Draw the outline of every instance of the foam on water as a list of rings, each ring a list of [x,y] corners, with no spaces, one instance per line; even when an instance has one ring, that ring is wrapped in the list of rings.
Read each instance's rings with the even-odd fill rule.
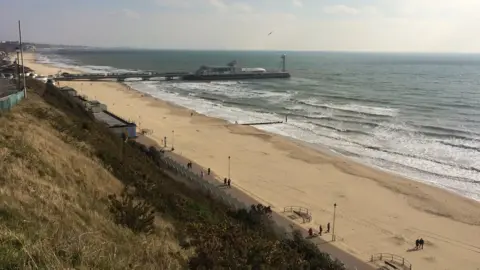
[[[128,85],[137,90],[148,94],[154,97],[188,108],[205,115],[218,118],[224,119],[232,123],[236,122],[240,123],[264,121],[280,121],[283,119],[278,115],[274,114],[253,112],[236,107],[224,105],[190,95],[185,96],[171,91],[160,90],[163,84],[156,82],[129,82]]]
[[[161,86],[170,90],[178,90],[187,92],[193,96],[197,96],[203,93],[218,95],[230,98],[242,98],[247,99],[260,98],[271,99],[276,102],[286,100],[291,97],[294,93],[288,93],[254,90],[250,89],[248,83],[245,83],[233,81],[228,81],[224,82],[212,82],[208,83],[204,82],[190,82],[168,83]]]
[[[275,125],[257,126],[259,129],[300,140],[315,146],[326,146],[334,152],[348,156],[354,160],[417,180],[432,184],[480,201],[480,137],[468,127],[460,127],[448,130],[440,124],[433,126],[405,122],[400,116],[402,112],[397,108],[375,105],[357,104],[354,98],[346,99],[347,103],[331,101],[318,96],[308,97],[298,97],[299,92],[292,90],[274,91],[265,86],[270,82],[260,85],[256,82],[242,81],[213,82],[209,83],[184,82],[129,81],[126,84],[139,91],[212,117],[221,118],[231,122],[283,121],[285,112],[290,115],[287,123]],[[61,58],[48,58],[40,56],[39,61],[62,68],[74,68],[86,72],[124,72],[128,71],[106,66],[81,66],[74,61]],[[294,78],[287,84],[296,85],[318,86],[318,82],[310,79]],[[261,110],[262,103],[272,106],[279,106],[275,113],[273,109]],[[249,106],[259,102],[259,106]],[[326,99],[332,96],[328,93]]]
[[[316,98],[307,98],[309,99],[300,100],[299,102],[303,103],[303,104],[321,108],[332,109],[337,110],[354,113],[368,114],[382,116],[395,117],[399,111],[396,109],[381,107],[368,106],[356,104],[346,104],[342,105],[327,103],[323,103]]]

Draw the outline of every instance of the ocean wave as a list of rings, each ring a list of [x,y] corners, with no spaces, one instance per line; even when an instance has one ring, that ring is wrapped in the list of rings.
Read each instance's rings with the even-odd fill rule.
[[[298,102],[305,105],[312,106],[320,108],[336,110],[346,112],[359,114],[370,115],[380,117],[395,117],[398,113],[398,109],[389,108],[381,107],[369,106],[357,104],[344,104],[346,105],[334,104],[322,103],[315,99],[305,99],[303,100],[299,100]]]
[[[351,145],[350,147],[341,148],[345,152],[351,152],[360,157],[366,157],[374,160],[378,160],[390,162],[390,163],[400,165],[411,170],[424,173],[433,176],[439,176],[467,183],[473,183],[478,184],[480,181],[477,176],[480,171],[479,168],[473,167],[459,166],[455,164],[446,164],[436,160],[431,160],[421,156],[407,155],[401,152],[401,154],[374,147],[371,148],[358,145],[356,146]]]
[[[449,146],[455,147],[458,148],[470,150],[474,150],[478,152],[480,152],[480,145],[473,146],[468,144],[454,143],[442,141],[439,141],[439,143]]]
[[[192,93],[197,96],[201,94],[205,97],[207,94],[216,95],[220,95],[226,98],[222,100],[233,99],[256,99],[260,98],[264,99],[270,103],[279,103],[291,99],[295,92],[276,92],[260,90],[251,90],[246,83],[231,82],[227,81],[225,82],[206,83],[200,82],[194,82],[172,83],[163,85],[164,87]]]
[[[384,130],[389,136],[366,133],[361,131],[349,129],[341,129],[327,125],[309,124],[311,125],[293,124],[300,129],[314,131],[315,135],[341,141],[351,146],[360,147],[362,151],[358,151],[357,155],[362,155],[363,149],[370,150],[377,152],[381,152],[396,156],[398,159],[409,158],[413,158],[438,164],[468,171],[480,172],[480,162],[476,165],[472,164],[468,165],[462,165],[458,159],[453,148],[447,148],[441,149],[440,143],[432,140],[415,136],[407,137],[398,137],[397,133],[392,133],[391,130]],[[471,151],[460,154],[464,157],[473,161],[476,153]],[[346,136],[342,136],[346,133],[353,133],[365,136],[361,137],[356,137],[356,139]],[[336,134],[322,132],[316,127],[336,132]],[[467,179],[466,177],[456,176],[457,178]],[[445,159],[441,159],[442,156],[449,157]],[[406,144],[410,147],[405,148]]]
[[[435,131],[439,133],[440,134],[455,134],[464,135],[468,137],[471,136],[474,138],[478,136],[480,136],[480,133],[475,132],[470,130],[466,130],[461,128],[457,128],[447,127],[435,125],[421,124],[423,125],[413,125],[421,129],[425,129]]]

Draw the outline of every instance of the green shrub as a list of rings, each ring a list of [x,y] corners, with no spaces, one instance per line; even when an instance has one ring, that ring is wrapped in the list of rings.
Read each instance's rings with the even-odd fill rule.
[[[110,205],[109,209],[113,216],[115,223],[126,227],[130,229],[136,233],[144,233],[149,234],[154,231],[154,226],[155,212],[151,205],[150,205],[144,201],[135,202],[133,196],[124,191],[119,200],[115,194],[108,196],[109,201]]]

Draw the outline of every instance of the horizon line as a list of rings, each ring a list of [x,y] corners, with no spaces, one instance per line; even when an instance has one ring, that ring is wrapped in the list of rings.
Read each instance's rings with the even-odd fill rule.
[[[137,47],[125,46],[110,47],[87,45],[76,45],[56,44],[52,44],[37,42],[26,41],[22,43],[36,44],[40,45],[56,47],[61,47],[84,48],[104,50],[138,50],[161,51],[224,51],[247,52],[308,52],[331,53],[365,53],[388,54],[480,54],[480,51],[476,52],[469,52],[441,51],[399,51],[365,50],[360,49],[358,50],[336,50],[320,49],[316,50],[308,49],[304,50],[300,49],[246,49],[233,48],[231,49],[219,48],[152,48]]]

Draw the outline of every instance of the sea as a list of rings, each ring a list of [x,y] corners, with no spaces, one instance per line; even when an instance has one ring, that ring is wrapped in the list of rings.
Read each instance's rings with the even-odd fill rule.
[[[288,114],[288,123],[261,126],[257,128],[305,142],[313,147],[326,148],[359,162],[445,189],[480,202],[480,55],[462,54],[436,54],[317,52],[241,51],[194,51],[152,50],[51,48],[38,51],[37,61],[55,66],[61,69],[74,68],[88,73],[157,71],[161,72],[194,71],[202,65],[223,66],[235,59],[241,67],[260,67],[279,70],[281,66],[281,55],[286,53],[286,67],[293,77],[284,79],[207,82],[151,81],[130,80],[125,83],[133,88],[157,98],[171,102],[206,115],[240,123],[263,121],[283,121]]]

